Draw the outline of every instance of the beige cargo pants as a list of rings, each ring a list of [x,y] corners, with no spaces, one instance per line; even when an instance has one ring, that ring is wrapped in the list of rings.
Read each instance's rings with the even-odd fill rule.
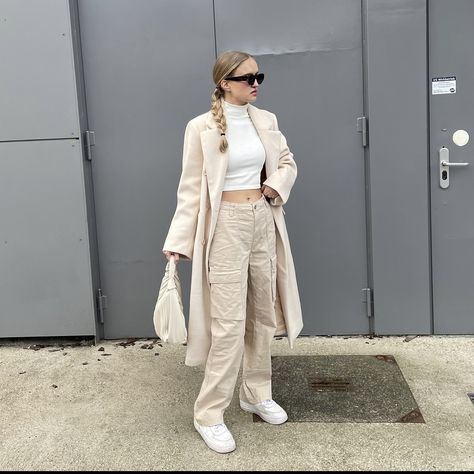
[[[194,406],[194,417],[202,427],[222,423],[224,411],[230,404],[243,357],[242,384],[240,388],[240,399],[253,404],[272,398],[271,383],[271,344],[276,328],[274,305],[276,296],[276,251],[275,228],[272,212],[264,195],[254,203],[234,203],[222,201],[215,230],[209,253],[210,308],[212,341],[201,389]]]

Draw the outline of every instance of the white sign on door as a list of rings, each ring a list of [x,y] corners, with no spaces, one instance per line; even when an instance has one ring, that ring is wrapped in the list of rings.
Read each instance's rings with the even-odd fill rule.
[[[451,94],[456,93],[456,77],[440,77],[432,78],[432,95],[445,94]]]

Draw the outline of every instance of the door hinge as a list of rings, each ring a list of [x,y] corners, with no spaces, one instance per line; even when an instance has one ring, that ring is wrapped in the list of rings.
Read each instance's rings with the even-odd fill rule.
[[[104,322],[104,311],[107,307],[107,296],[102,293],[102,289],[99,288],[97,291],[97,307],[98,311],[99,321],[102,325]]]
[[[88,130],[84,132],[84,143],[86,154],[86,158],[90,161],[92,161],[92,152],[91,148],[95,145],[95,133],[96,132]]]
[[[373,292],[371,288],[363,288],[362,291],[363,296],[363,300],[362,301],[366,303],[366,307],[367,315],[369,318],[373,317]]]
[[[362,146],[367,148],[368,144],[368,124],[367,117],[363,116],[357,118],[357,132],[361,133],[362,135]]]

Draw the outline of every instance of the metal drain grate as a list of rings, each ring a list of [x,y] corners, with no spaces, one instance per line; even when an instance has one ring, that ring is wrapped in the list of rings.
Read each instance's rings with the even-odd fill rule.
[[[352,381],[342,378],[335,377],[331,378],[324,378],[318,377],[307,380],[310,390],[318,392],[328,392],[341,391],[345,392],[354,390],[353,389]]]
[[[387,354],[375,355],[333,355],[299,356],[272,356],[272,398],[288,412],[288,421],[292,422],[355,423],[424,423],[423,417],[407,383],[393,355]]]

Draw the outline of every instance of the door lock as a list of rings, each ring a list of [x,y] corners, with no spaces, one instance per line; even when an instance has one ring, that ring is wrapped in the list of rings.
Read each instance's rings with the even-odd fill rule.
[[[440,180],[440,187],[444,189],[449,188],[449,167],[464,167],[470,164],[467,162],[460,162],[462,163],[454,162],[449,162],[449,151],[447,147],[442,147],[439,151],[439,158]]]

